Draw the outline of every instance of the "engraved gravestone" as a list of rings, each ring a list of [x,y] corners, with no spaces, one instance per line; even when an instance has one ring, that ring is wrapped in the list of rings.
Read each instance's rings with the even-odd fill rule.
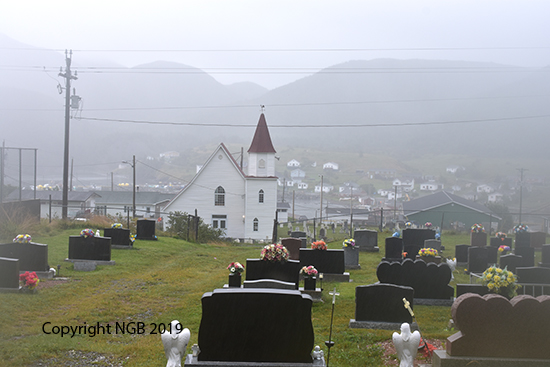
[[[14,243],[0,244],[0,257],[19,259],[19,267],[20,271],[48,272],[50,268],[48,264],[48,245],[30,242],[26,242],[22,243]]]
[[[546,267],[550,267],[550,244],[544,244],[543,246],[542,244],[541,255],[541,261],[539,264],[539,266]]]
[[[391,261],[402,261],[403,251],[403,243],[401,238],[395,237],[387,237],[385,240],[385,258],[382,260]]]
[[[257,259],[246,259],[246,280],[248,281],[264,279],[273,279],[285,282],[290,282],[295,284],[295,289],[298,289],[299,282],[300,262],[296,260],[290,260],[282,262],[274,262]]]
[[[468,249],[472,246],[465,244],[460,244],[455,246],[455,256],[457,263],[461,263],[463,264],[468,263]]]
[[[508,254],[500,256],[499,267],[502,269],[506,269],[514,273],[516,273],[516,268],[521,265],[522,260],[522,256],[520,256],[513,254]]]
[[[378,243],[378,232],[371,230],[363,230],[355,230],[354,235],[354,239],[359,248],[360,251],[375,252],[379,252]]]
[[[531,267],[535,265],[535,252],[534,248],[530,247],[517,247],[514,251],[515,254],[522,257],[521,264],[518,266],[525,267]]]
[[[281,244],[288,250],[290,257],[291,260],[299,260],[300,251],[299,250],[302,246],[302,240],[298,238],[283,238],[285,239],[281,239]]]
[[[17,259],[0,257],[0,289],[12,289],[17,290],[19,287],[19,273],[20,269],[19,266],[19,260]]]
[[[468,271],[472,273],[483,273],[488,267],[488,252],[487,247],[470,247],[468,250]]]
[[[365,285],[356,287],[355,304],[356,302],[355,313],[355,321],[372,321],[401,324],[402,322],[412,323],[412,316],[404,306],[403,301],[404,297],[412,306],[414,295],[414,291],[412,287],[383,283]]]
[[[156,222],[155,220],[145,219],[138,219],[136,226],[136,239],[143,240],[158,240],[155,234]]]

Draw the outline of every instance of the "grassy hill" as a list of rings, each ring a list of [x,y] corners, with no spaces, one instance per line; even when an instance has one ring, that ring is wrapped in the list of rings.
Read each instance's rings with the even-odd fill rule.
[[[79,234],[80,228],[63,230],[53,229],[42,235],[33,236],[33,241],[49,244],[49,266],[62,265],[57,279],[40,281],[38,294],[0,294],[0,326],[0,360],[10,366],[70,366],[77,366],[79,360],[95,360],[97,366],[163,366],[166,362],[159,334],[151,334],[154,324],[167,324],[176,319],[191,330],[191,345],[197,342],[201,313],[201,297],[204,293],[223,286],[227,281],[227,265],[234,260],[245,264],[247,258],[259,258],[261,245],[196,244],[174,238],[159,236],[159,241],[137,241],[133,250],[112,250],[112,259],[116,261],[116,266],[100,266],[94,272],[74,272],[72,264],[64,261],[68,252],[68,236]],[[375,269],[384,253],[383,240],[390,233],[379,233],[380,253],[360,253],[361,270],[350,270],[352,282],[323,284],[323,303],[313,304],[312,315],[316,344],[323,346],[329,335],[331,307],[331,298],[328,293],[334,286],[340,294],[336,302],[332,337],[336,344],[331,353],[330,362],[336,366],[380,366],[387,360],[396,365],[395,357],[387,347],[392,331],[349,329],[349,320],[355,317],[355,286],[376,283]],[[145,334],[127,334],[65,337],[43,334],[42,325],[46,323],[71,326],[139,322],[144,322]],[[446,328],[450,317],[450,307],[414,306],[417,319],[424,336],[434,343],[439,343],[454,332]],[[443,243],[447,249],[443,255],[453,255],[455,244],[468,243],[467,235],[443,235]],[[456,271],[454,284],[468,282],[467,276]],[[328,248],[341,248],[342,238],[333,238]],[[279,317],[285,317],[282,309]]]

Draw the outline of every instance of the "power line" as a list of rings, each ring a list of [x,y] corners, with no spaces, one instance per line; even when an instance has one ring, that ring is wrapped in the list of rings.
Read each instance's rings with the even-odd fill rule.
[[[550,115],[534,115],[532,116],[527,116],[505,117],[482,119],[439,121],[417,122],[389,123],[376,123],[354,124],[310,124],[312,125],[296,124],[292,125],[274,124],[270,125],[270,128],[353,128],[376,127],[389,127],[412,126],[448,125],[453,124],[481,123],[488,122],[519,120],[529,120],[545,118],[549,118]],[[141,124],[162,125],[185,126],[216,127],[254,127],[257,125],[250,124],[207,123],[183,122],[154,121],[144,120],[120,119],[85,117],[79,117],[80,120],[94,121],[115,122]]]

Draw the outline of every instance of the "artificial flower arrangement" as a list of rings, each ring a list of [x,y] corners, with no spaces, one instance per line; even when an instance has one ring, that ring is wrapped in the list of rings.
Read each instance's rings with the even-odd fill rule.
[[[129,238],[129,239],[132,244],[135,242],[136,236],[135,234],[131,234]]]
[[[30,235],[28,234],[18,234],[13,240],[14,243],[30,243],[32,239]]]
[[[489,290],[489,292],[501,294],[511,298],[517,295],[516,291],[520,286],[517,282],[517,276],[510,271],[507,270],[507,268],[502,269],[495,265],[485,270],[481,277],[482,284],[486,286]]]
[[[283,245],[279,244],[271,244],[267,245],[262,249],[260,257],[261,260],[276,262],[283,262],[288,260],[290,255],[287,249]]]
[[[506,233],[502,232],[497,232],[495,235],[496,238],[498,238],[503,241],[503,240],[507,238],[507,237]]]
[[[501,253],[507,253],[505,252],[510,251],[510,247],[505,245],[501,245],[500,247],[499,245],[498,252]]]
[[[122,229],[123,227],[121,223],[115,223],[110,227],[113,229]]]
[[[407,228],[411,228],[412,227],[412,223],[409,221],[405,223],[405,227]]]
[[[230,272],[232,274],[241,274],[245,269],[243,265],[241,263],[237,262],[233,262],[229,264],[227,268]]]
[[[19,275],[19,279],[22,287],[27,288],[30,290],[34,290],[38,284],[40,280],[39,279],[35,272],[30,272],[26,271],[25,273]]]
[[[527,232],[528,228],[528,226],[523,224],[519,224],[515,226],[513,230],[514,230],[514,233],[522,233]]]
[[[485,232],[485,231],[484,227],[480,224],[475,223],[471,228],[471,232],[474,233],[481,233]]]
[[[327,247],[325,242],[321,240],[322,241],[317,241],[312,243],[311,247],[312,249],[323,250],[327,250]]]
[[[308,265],[310,266],[305,266],[301,268],[300,273],[304,278],[310,278],[315,276],[318,274],[318,270],[312,265]]]
[[[83,237],[87,238],[90,237],[94,237],[94,231],[91,229],[84,229],[80,232],[80,236]]]
[[[426,228],[431,228],[432,227],[432,223],[430,222],[426,222],[425,225]]]
[[[430,248],[423,248],[419,250],[418,255],[422,257],[433,256],[433,257],[438,256],[438,252],[436,249]]]
[[[356,248],[356,244],[354,239],[350,238],[343,241],[343,247],[345,247]]]

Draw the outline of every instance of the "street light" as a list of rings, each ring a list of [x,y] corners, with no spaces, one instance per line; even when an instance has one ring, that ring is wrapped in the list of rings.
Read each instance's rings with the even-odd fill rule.
[[[133,171],[133,193],[132,204],[133,218],[135,218],[136,214],[136,206],[135,202],[136,194],[136,179],[135,160],[135,155],[133,155],[133,161],[131,162],[126,161],[126,160],[121,162],[127,164],[128,164],[132,167]]]

